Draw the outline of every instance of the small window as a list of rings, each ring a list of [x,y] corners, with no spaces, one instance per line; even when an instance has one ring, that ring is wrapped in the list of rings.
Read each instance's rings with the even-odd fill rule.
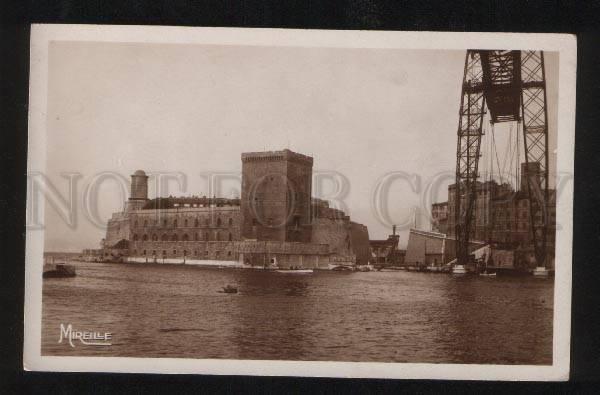
[[[144,227],[147,227],[148,223],[148,221],[146,220],[144,220]]]
[[[188,219],[185,219],[184,222],[184,227],[188,227]]]
[[[183,256],[187,256],[187,250],[183,250]]]
[[[189,241],[189,237],[188,234],[184,234],[182,240],[185,241]]]
[[[158,239],[158,236],[155,234],[152,235],[152,240],[155,241],[159,240]]]
[[[216,257],[218,257],[220,256],[220,251],[216,251],[216,255],[215,253]]]
[[[166,227],[167,225],[167,221],[165,218],[163,221],[163,226]]]
[[[232,235],[230,232],[228,235],[228,240],[231,241],[232,241]]]
[[[209,256],[209,252],[207,249],[205,252],[205,256]]]
[[[163,256],[166,256],[167,254],[166,250],[163,250],[162,252]]]
[[[133,241],[138,241],[138,236],[139,235],[135,234],[133,236]]]
[[[177,255],[177,251],[175,248],[173,251],[173,255]]]
[[[173,227],[177,227],[177,220],[176,218],[173,222]]]
[[[133,251],[133,255],[137,255],[137,249],[134,249]]]
[[[177,234],[173,234],[171,240],[174,241],[178,241],[178,237]]]
[[[218,218],[217,221],[217,225],[219,228],[222,224],[222,222],[221,218]]]
[[[233,226],[233,219],[231,218],[229,218],[228,222],[229,226]]]
[[[197,218],[196,218],[194,222],[194,226],[197,227],[199,226],[199,222]]]
[[[146,251],[144,248],[143,253],[144,257],[145,256],[147,252]]]
[[[228,251],[227,255],[230,256],[232,255],[231,251]]]
[[[152,255],[155,256],[156,256],[156,250],[153,250]]]

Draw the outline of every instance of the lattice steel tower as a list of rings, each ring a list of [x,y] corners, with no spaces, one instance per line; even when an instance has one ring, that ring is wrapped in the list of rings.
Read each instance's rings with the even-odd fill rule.
[[[473,207],[475,199],[484,116],[488,110],[491,123],[510,122],[519,122],[522,126],[526,166],[530,169],[530,163],[539,163],[539,173],[534,177],[527,176],[527,191],[530,203],[530,224],[537,266],[542,268],[546,263],[546,247],[548,227],[548,123],[544,56],[542,51],[468,50],[466,55],[459,118],[456,171],[455,221],[457,242],[457,265],[465,265],[469,260],[469,238],[473,217]]]

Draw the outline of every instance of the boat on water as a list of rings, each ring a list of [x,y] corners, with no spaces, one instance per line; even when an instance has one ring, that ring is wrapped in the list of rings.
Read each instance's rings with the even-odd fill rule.
[[[467,274],[467,270],[465,266],[463,265],[461,265],[455,264],[452,269],[452,274],[457,275],[462,275]]]
[[[486,272],[479,273],[480,276],[487,277],[496,277],[496,272],[490,272],[484,271]]]
[[[444,270],[443,266],[431,265],[426,267],[426,271],[430,272],[439,273],[443,272]]]
[[[348,266],[342,265],[338,265],[340,266],[335,266],[330,269],[333,271],[337,271],[350,272],[354,271],[352,270],[354,269]]]
[[[545,278],[549,276],[549,272],[546,268],[542,266],[543,267],[536,267],[532,272],[533,276],[536,277],[541,278]]]
[[[233,294],[238,292],[238,288],[231,285],[226,285],[228,286],[223,287],[223,291],[221,292],[226,293]]]
[[[73,265],[61,264],[56,264],[53,269],[47,270],[43,272],[43,278],[68,278],[75,277],[76,273],[75,269]]]

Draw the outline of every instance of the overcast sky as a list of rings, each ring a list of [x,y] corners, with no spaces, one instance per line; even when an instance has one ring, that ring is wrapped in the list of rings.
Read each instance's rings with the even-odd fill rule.
[[[200,174],[208,172],[240,172],[242,152],[289,149],[314,157],[314,171],[337,171],[348,180],[349,190],[343,202],[353,220],[367,225],[371,238],[385,238],[391,232],[390,223],[415,223],[410,218],[414,206],[419,206],[430,181],[440,174],[453,174],[455,166],[456,136],[465,51],[424,51],[385,49],[349,49],[70,42],[50,42],[48,82],[47,176],[62,194],[67,197],[68,186],[60,172],[82,173],[78,186],[78,221],[75,229],[68,227],[51,206],[46,209],[46,251],[79,251],[83,248],[96,248],[105,231],[87,218],[81,203],[83,192],[98,173],[115,171],[127,178],[137,169],[153,172],[178,171],[186,176],[185,190],[179,190],[175,182],[170,185],[172,195],[206,194],[207,186]],[[390,222],[384,223],[372,207],[378,180],[398,170],[415,176],[421,181],[415,193],[407,182],[395,181],[387,194]],[[556,134],[558,55],[546,53],[546,65],[551,136]],[[99,213],[104,221],[123,206],[116,182],[107,181],[98,189]],[[446,200],[446,187],[451,179],[445,179],[436,194],[425,201]],[[429,222],[424,213],[417,220],[417,227],[429,230]],[[240,185],[227,184],[223,196],[235,195]],[[496,127],[497,136],[508,135],[509,126]],[[401,245],[406,245],[408,228],[401,230]]]

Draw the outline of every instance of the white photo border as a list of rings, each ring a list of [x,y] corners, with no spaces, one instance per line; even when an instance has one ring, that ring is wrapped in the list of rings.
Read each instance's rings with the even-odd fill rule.
[[[30,55],[28,172],[46,170],[46,121],[48,74],[48,49],[50,41],[70,41],[268,46],[352,48],[384,48],[438,50],[494,49],[559,51],[559,78],[557,172],[573,174],[575,125],[576,39],[574,35],[558,34],[427,32],[356,31],[275,29],[172,27],[161,26],[57,25],[32,25]],[[553,327],[553,362],[551,366],[510,365],[303,361],[237,360],[215,359],[41,356],[42,286],[44,231],[28,229],[26,236],[24,334],[24,369],[33,371],[100,372],[285,376],[428,379],[499,380],[531,380],[542,381],[567,380],[569,376],[572,271],[573,187],[571,182],[557,198],[556,221],[562,225],[556,236],[556,260]],[[44,206],[38,211],[43,215]]]

